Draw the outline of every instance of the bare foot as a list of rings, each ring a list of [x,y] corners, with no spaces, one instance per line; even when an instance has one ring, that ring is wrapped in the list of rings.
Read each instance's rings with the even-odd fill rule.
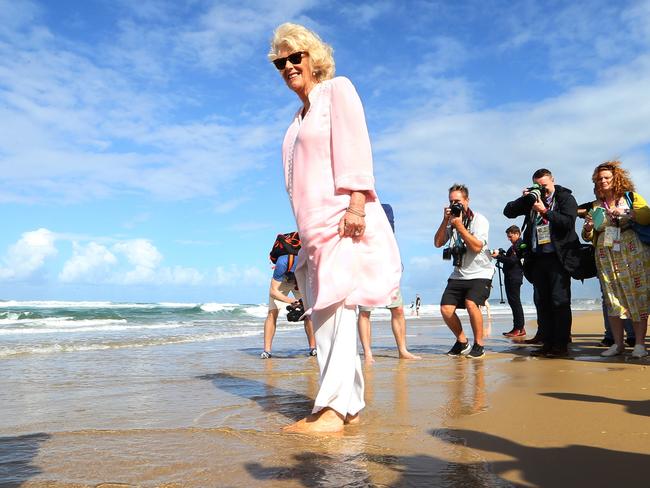
[[[400,350],[399,354],[399,358],[402,359],[413,360],[417,360],[421,359],[421,357],[413,354],[408,351],[405,351],[401,352]]]
[[[353,415],[347,414],[349,415],[346,415],[344,423],[347,425],[355,425],[360,423],[360,416],[358,412],[357,414]]]
[[[364,362],[367,364],[371,364],[375,362],[374,358],[371,352],[367,354],[364,354]]]
[[[330,408],[324,408],[318,412],[290,425],[284,427],[282,430],[286,432],[309,434],[318,433],[333,433],[343,431],[344,419],[342,415]]]

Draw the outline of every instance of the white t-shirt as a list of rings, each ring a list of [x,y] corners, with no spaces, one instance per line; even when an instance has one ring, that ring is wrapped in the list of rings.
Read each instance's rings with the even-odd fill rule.
[[[452,279],[469,280],[474,279],[492,279],[495,269],[492,257],[488,248],[489,221],[481,214],[474,212],[474,216],[469,225],[468,229],[471,234],[482,242],[483,246],[480,252],[475,253],[468,246],[465,253],[462,258],[462,267],[455,267],[449,278]],[[449,225],[447,228],[447,241],[453,238],[452,246],[455,239],[459,238],[457,232]]]

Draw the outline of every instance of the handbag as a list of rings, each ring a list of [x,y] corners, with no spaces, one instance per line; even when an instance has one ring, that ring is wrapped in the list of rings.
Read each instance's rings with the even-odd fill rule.
[[[637,222],[631,221],[630,227],[638,236],[641,242],[647,245],[650,245],[650,225],[642,225]],[[633,208],[634,198],[634,194],[631,192],[626,192],[625,197],[631,210]]]
[[[579,265],[570,275],[574,279],[583,281],[597,276],[597,271],[595,257],[595,247],[591,244],[580,244],[580,246],[577,250]]]

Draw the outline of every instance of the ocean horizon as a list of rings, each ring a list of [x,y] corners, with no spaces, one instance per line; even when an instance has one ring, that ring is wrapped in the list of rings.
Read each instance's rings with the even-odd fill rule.
[[[232,339],[263,335],[263,322],[267,313],[267,304],[155,302],[67,301],[26,301],[6,300],[0,302],[0,359],[33,354],[55,354],[78,351],[130,348],[142,348],[175,344],[214,342],[219,343]],[[421,307],[419,317],[415,317],[409,305],[405,306],[405,317],[423,322],[432,320],[432,326],[440,326],[440,313],[438,304],[426,304]],[[500,303],[499,299],[490,299],[491,313],[494,319],[504,321],[511,312],[507,303]],[[278,321],[277,334],[302,332],[302,323],[287,322],[285,313],[281,313]],[[572,305],[574,311],[600,310],[600,300],[588,299],[575,299]],[[377,309],[372,313],[375,320],[388,320],[390,315],[387,309]],[[526,318],[534,318],[535,311],[533,303],[523,303]]]

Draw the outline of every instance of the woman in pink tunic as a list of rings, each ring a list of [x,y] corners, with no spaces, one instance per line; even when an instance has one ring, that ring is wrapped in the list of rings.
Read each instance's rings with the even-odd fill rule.
[[[357,423],[359,411],[364,407],[364,387],[361,363],[357,352],[356,305],[385,306],[397,295],[401,273],[401,262],[395,238],[375,192],[371,148],[362,105],[357,93],[350,81],[343,77],[334,78],[334,64],[331,47],[321,41],[316,34],[300,25],[285,23],[275,30],[269,55],[288,87],[297,94],[303,104],[288,129],[282,147],[286,186],[302,242],[296,272],[299,287],[305,296],[307,313],[311,314],[316,338],[320,373],[320,386],[311,415],[285,429],[296,432],[328,432],[342,430],[345,423]]]

